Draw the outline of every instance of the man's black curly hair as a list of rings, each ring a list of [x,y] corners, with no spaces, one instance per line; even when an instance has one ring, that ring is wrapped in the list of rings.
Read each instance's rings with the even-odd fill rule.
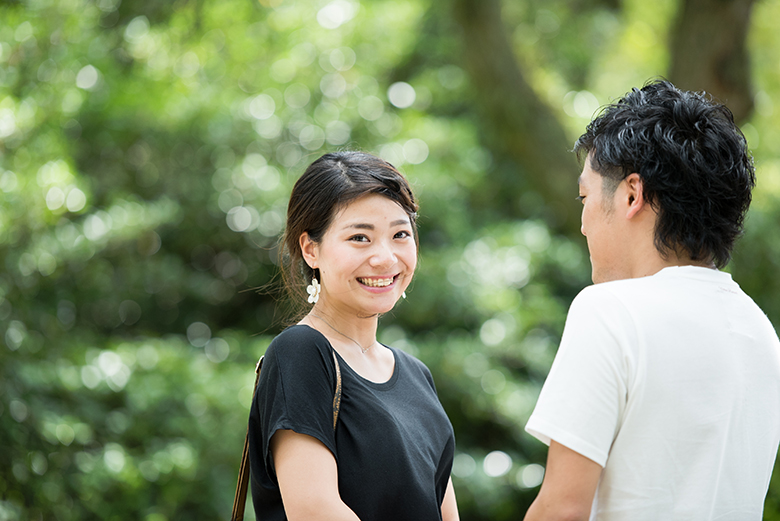
[[[639,89],[635,88],[618,101],[603,108],[575,143],[574,151],[581,159],[590,160],[591,169],[603,176],[605,190],[612,194],[620,182],[632,173],[639,173],[643,183],[644,197],[659,214],[655,230],[655,246],[663,256],[671,252],[687,254],[692,260],[714,263],[720,269],[728,263],[734,243],[743,231],[743,221],[751,201],[751,193],[755,183],[754,165],[744,136],[735,123],[731,112],[727,107],[713,102],[705,94],[679,90],[668,81],[654,80]]]

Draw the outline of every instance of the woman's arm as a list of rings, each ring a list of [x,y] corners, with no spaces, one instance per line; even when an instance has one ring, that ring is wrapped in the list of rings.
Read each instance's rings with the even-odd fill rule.
[[[441,507],[442,521],[459,521],[459,517],[454,488],[450,477]]]
[[[341,499],[338,488],[338,477],[336,460],[328,448],[316,438],[289,430],[278,430],[271,439],[270,448],[287,519],[291,521],[359,521],[357,516]]]

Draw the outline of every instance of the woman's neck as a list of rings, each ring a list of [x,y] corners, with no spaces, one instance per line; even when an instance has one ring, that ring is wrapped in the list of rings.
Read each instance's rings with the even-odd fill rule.
[[[376,334],[378,322],[378,315],[367,316],[363,317],[359,315],[333,309],[326,305],[316,304],[306,317],[311,325],[320,330],[329,330],[349,343],[353,342],[359,346],[364,353],[376,342]]]

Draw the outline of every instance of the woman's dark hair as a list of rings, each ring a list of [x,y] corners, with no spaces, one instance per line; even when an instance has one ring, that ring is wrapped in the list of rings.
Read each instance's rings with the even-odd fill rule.
[[[313,242],[320,242],[337,212],[359,198],[371,194],[378,194],[386,197],[400,205],[409,217],[416,240],[416,221],[418,206],[410,186],[402,174],[390,163],[367,153],[351,151],[324,154],[310,165],[294,185],[288,205],[286,229],[281,240],[280,255],[283,283],[295,307],[308,299],[305,289],[315,273],[303,260],[299,240],[303,233],[307,233]]]
[[[644,197],[659,214],[655,230],[655,246],[662,255],[674,252],[687,254],[692,260],[713,262],[719,269],[728,263],[734,243],[743,231],[743,220],[751,201],[751,192],[755,184],[755,172],[745,137],[735,123],[728,107],[712,102],[705,94],[679,90],[668,81],[655,80],[638,89],[634,89],[616,102],[605,107],[576,142],[573,150],[581,158],[589,159],[591,168],[604,178],[603,188],[612,194],[619,183],[632,173],[638,173],[643,183]]]

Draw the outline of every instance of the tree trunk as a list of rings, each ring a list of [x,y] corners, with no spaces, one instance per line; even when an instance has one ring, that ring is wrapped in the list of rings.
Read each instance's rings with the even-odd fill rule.
[[[708,92],[718,101],[727,105],[733,113],[737,122],[743,122],[752,114],[753,102],[751,83],[750,60],[746,46],[746,38],[749,26],[751,10],[755,0],[682,0],[672,35],[671,62],[669,79],[681,89]]]
[[[490,148],[501,157],[496,157],[497,161],[495,190],[491,195],[497,210],[519,217],[537,216],[540,211],[554,230],[572,235],[579,234],[579,215],[575,200],[577,189],[576,184],[579,168],[575,156],[568,152],[572,147],[555,115],[539,98],[525,79],[510,44],[508,35],[502,23],[500,0],[453,0],[454,18],[462,31],[463,51],[463,64],[476,91],[476,102],[486,123],[482,125]]]

